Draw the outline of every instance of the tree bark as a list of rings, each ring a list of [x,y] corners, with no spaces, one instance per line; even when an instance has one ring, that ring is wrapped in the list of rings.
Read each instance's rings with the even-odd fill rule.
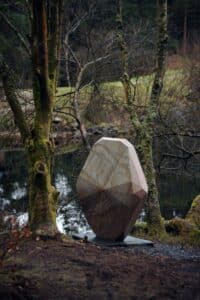
[[[123,86],[126,103],[127,109],[129,113],[130,120],[132,124],[135,131],[135,136],[137,136],[137,133],[140,129],[141,125],[138,118],[136,111],[134,109],[133,105],[134,99],[131,86],[131,80],[128,73],[128,58],[127,45],[125,40],[123,26],[122,5],[122,0],[117,0],[117,6],[118,10],[116,19],[117,29],[117,41],[119,46],[121,59],[122,71],[122,78],[121,78]]]
[[[163,220],[161,214],[159,201],[158,196],[158,191],[156,179],[156,174],[153,162],[153,135],[149,130],[147,124],[142,124],[141,128],[137,135],[135,143],[136,143],[136,148],[138,152],[143,169],[147,180],[149,192],[145,202],[145,206],[146,220],[148,227],[148,233],[154,236],[158,236],[165,232]]]
[[[32,229],[42,234],[48,234],[53,235],[57,232],[56,221],[56,214],[58,193],[52,183],[52,162],[54,151],[54,144],[51,135],[52,116],[55,99],[56,83],[56,73],[58,65],[58,58],[60,46],[60,22],[62,1],[48,1],[48,3],[44,0],[32,0],[33,19],[32,24],[32,46],[31,44],[32,56],[33,84],[33,91],[35,107],[35,121],[29,141],[26,147],[28,156],[29,174],[29,222]]]
[[[0,61],[0,73],[2,77],[6,96],[14,116],[15,122],[20,131],[28,159],[29,183],[29,222],[31,229],[42,235],[54,235],[57,233],[56,218],[56,213],[58,193],[52,183],[52,162],[54,150],[54,144],[51,136],[52,116],[55,99],[55,95],[57,80],[58,59],[60,48],[62,5],[62,0],[54,1],[56,0],[30,0],[28,4],[30,9],[30,19],[32,24],[31,43],[32,76],[33,78],[33,91],[35,110],[34,124],[28,124],[24,115],[23,110],[17,97],[10,70],[1,58]],[[21,43],[26,47],[26,43],[18,33]],[[11,24],[10,26],[12,30],[16,30]]]
[[[2,57],[0,55],[0,75],[2,79],[3,87],[4,91],[10,107],[12,111],[16,125],[17,125],[24,143],[25,144],[28,138],[30,133],[29,130],[23,111],[17,97],[16,92],[15,81],[14,76],[7,65]]]
[[[73,103],[72,103],[75,116],[78,121],[78,125],[83,143],[88,151],[92,150],[91,149],[90,145],[88,140],[87,131],[85,127],[84,123],[82,120],[82,118],[79,105],[80,97],[80,91],[82,79],[84,72],[86,67],[81,67],[81,68],[78,74],[77,80],[75,86],[74,96],[73,99]]]
[[[144,168],[145,175],[146,175],[149,187],[149,193],[145,205],[145,209],[147,217],[148,228],[149,232],[153,235],[159,235],[165,231],[164,224],[161,215],[159,202],[158,197],[158,193],[156,181],[156,175],[154,166],[153,161],[153,140],[154,130],[158,117],[159,106],[159,102],[163,86],[163,81],[165,72],[166,58],[168,36],[167,33],[167,0],[157,0],[157,26],[158,30],[157,47],[157,54],[156,56],[157,66],[152,88],[150,100],[148,105],[148,109],[146,117],[143,121],[142,129],[139,133],[139,139],[140,141],[138,146],[140,155],[142,159]]]
[[[163,85],[163,81],[165,69],[166,52],[167,42],[167,0],[157,0],[158,14],[158,29],[157,52],[157,67],[152,89],[151,95],[146,115],[142,121],[139,118],[133,106],[134,99],[131,87],[130,79],[128,73],[128,61],[126,45],[123,29],[122,14],[122,0],[118,0],[117,30],[118,36],[117,36],[120,49],[123,74],[122,75],[122,81],[124,89],[126,102],[131,122],[135,132],[135,145],[147,180],[149,191],[145,204],[146,219],[148,226],[148,232],[153,235],[159,235],[165,232],[164,225],[161,215],[156,180],[156,175],[153,163],[153,132],[158,114],[159,105],[159,101]]]
[[[69,68],[69,59],[70,55],[69,54],[69,50],[67,46],[69,43],[69,33],[66,33],[63,44],[64,44],[63,48],[65,61],[65,69],[67,80],[67,86],[70,87],[71,87],[71,80]]]
[[[38,233],[48,235],[50,234],[53,235],[57,232],[56,221],[56,214],[58,193],[52,184],[51,179],[51,174],[53,149],[50,141],[38,138],[32,138],[27,148],[28,157],[29,175],[29,223],[32,229],[37,231]]]

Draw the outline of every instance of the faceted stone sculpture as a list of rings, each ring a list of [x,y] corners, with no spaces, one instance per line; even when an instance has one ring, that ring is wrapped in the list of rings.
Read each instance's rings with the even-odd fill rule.
[[[77,190],[82,208],[89,224],[98,238],[105,240],[116,241],[121,241],[125,238],[132,228],[142,208],[148,190],[145,178],[136,152],[132,144],[125,139],[113,138],[100,138],[94,145],[79,176],[77,183]]]

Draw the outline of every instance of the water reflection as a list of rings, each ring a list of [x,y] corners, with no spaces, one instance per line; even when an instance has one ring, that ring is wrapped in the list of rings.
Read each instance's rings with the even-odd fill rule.
[[[60,193],[59,200],[57,223],[60,231],[70,233],[79,232],[89,230],[89,227],[78,205],[75,187],[76,179],[81,169],[85,159],[85,154],[79,154],[65,154],[55,157],[54,175],[53,176],[55,185]],[[20,151],[13,151],[11,152],[6,152],[1,156],[0,165],[0,211],[5,216],[13,214],[17,217],[18,222],[22,225],[26,222],[28,218],[27,211],[28,207],[27,186],[27,179],[26,158],[24,153]],[[167,175],[162,175],[159,179],[159,190],[162,215],[167,219],[177,216],[184,216],[186,213],[190,205],[192,200],[199,192],[199,188],[194,177]],[[145,212],[143,209],[140,216],[139,220],[145,220]]]

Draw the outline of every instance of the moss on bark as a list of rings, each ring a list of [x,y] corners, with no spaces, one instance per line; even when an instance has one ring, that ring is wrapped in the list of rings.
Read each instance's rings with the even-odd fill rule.
[[[57,190],[52,186],[51,179],[51,163],[53,152],[53,148],[52,144],[49,140],[36,138],[30,140],[29,146],[27,148],[29,164],[29,222],[31,227],[34,231],[45,227],[45,228],[49,227],[50,231],[57,231],[56,226],[56,214],[58,194]]]
[[[128,113],[129,111],[130,120],[135,132],[135,145],[141,161],[147,181],[149,189],[149,193],[145,205],[145,209],[147,217],[148,229],[149,235],[158,236],[165,233],[165,227],[161,215],[156,182],[156,176],[153,161],[152,149],[154,129],[158,112],[160,95],[163,87],[163,80],[165,69],[165,64],[167,40],[167,0],[158,0],[158,30],[157,53],[157,67],[152,89],[150,100],[147,109],[146,114],[142,121],[134,106],[134,95],[132,91],[130,78],[128,74],[128,66],[127,47],[123,31],[122,10],[122,1],[118,0],[118,12],[116,20],[117,30],[117,39],[120,49],[122,69],[123,71],[122,78]]]
[[[148,232],[150,235],[157,236],[164,233],[165,229],[163,219],[161,215],[159,202],[158,197],[158,192],[156,180],[156,174],[155,169],[153,163],[152,142],[152,135],[148,128],[147,129],[145,125],[138,133],[136,141],[136,148],[138,152],[143,169],[148,183],[148,187],[149,191],[145,204],[146,219],[148,226]]]
[[[175,219],[168,220],[164,220],[163,222],[167,233],[160,235],[159,233],[159,240],[160,240],[167,243],[184,244],[186,245],[200,247],[200,231],[197,227],[192,224],[190,224],[187,220],[180,218],[173,218]],[[149,233],[149,226],[146,222],[142,222],[138,221],[134,226],[132,231],[132,235],[148,239],[149,238],[158,238],[158,236],[153,235]]]
[[[194,246],[200,246],[200,230],[193,224],[189,223],[186,219],[179,218],[175,218],[173,219],[165,222],[165,224],[167,232],[173,234],[171,235],[180,236],[184,242]]]
[[[8,101],[13,112],[16,123],[20,131],[27,154],[29,167],[29,222],[32,229],[43,231],[44,234],[53,234],[57,232],[56,223],[56,210],[58,194],[51,181],[51,177],[53,154],[53,143],[51,136],[52,117],[55,99],[56,79],[60,46],[62,9],[63,0],[53,1],[37,1],[30,2],[31,18],[31,54],[33,85],[33,91],[35,110],[34,123],[29,126],[26,121],[25,115],[15,92],[15,86],[13,86],[7,66],[0,58],[0,72],[3,76],[3,81]]]
[[[198,229],[199,228],[200,230],[200,195],[199,195],[197,196],[196,196],[192,203],[191,207],[188,213],[187,212],[186,220],[192,224],[196,225]]]

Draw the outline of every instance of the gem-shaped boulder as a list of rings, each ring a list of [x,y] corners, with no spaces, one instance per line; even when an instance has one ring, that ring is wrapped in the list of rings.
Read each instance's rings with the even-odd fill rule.
[[[124,239],[132,228],[141,211],[148,189],[144,175],[136,152],[132,144],[125,139],[113,138],[102,138],[94,144],[79,176],[77,183],[77,190],[79,197],[81,206],[84,212],[88,222],[98,238],[106,240],[117,241]]]

